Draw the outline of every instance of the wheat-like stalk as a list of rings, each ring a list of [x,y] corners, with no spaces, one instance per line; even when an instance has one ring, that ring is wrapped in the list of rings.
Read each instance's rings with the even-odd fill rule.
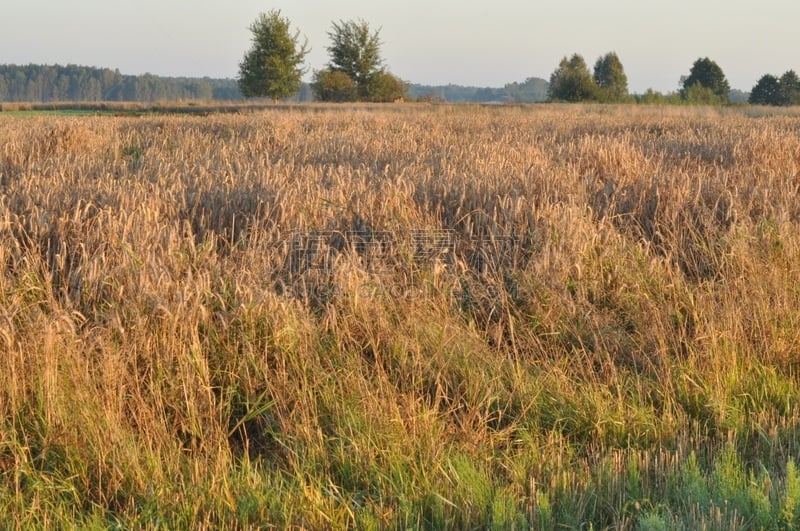
[[[0,477],[0,524],[11,527],[68,525],[349,527],[620,526],[777,526],[798,523],[793,496],[800,494],[792,463],[796,453],[798,332],[800,121],[793,110],[552,106],[509,107],[370,105],[339,108],[309,106],[235,114],[71,117],[0,116]]]

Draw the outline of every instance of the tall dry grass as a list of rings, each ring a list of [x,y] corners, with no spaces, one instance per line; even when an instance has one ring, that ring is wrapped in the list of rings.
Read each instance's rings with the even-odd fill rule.
[[[799,247],[800,119],[791,113],[762,115],[746,110],[541,106],[517,108],[399,106],[303,110],[200,117],[0,118],[0,513],[3,526],[244,527],[262,525],[311,527],[622,527],[667,528],[790,527],[800,522],[798,459]]]

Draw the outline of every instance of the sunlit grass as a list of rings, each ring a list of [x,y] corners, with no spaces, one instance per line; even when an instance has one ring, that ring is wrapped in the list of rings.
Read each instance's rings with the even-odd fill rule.
[[[3,117],[0,130],[0,527],[128,527],[487,528],[791,528],[800,525],[797,365],[800,351],[800,237],[800,118],[790,111],[760,116],[747,109],[531,106],[518,108],[406,106],[292,109],[243,115],[119,117]]]

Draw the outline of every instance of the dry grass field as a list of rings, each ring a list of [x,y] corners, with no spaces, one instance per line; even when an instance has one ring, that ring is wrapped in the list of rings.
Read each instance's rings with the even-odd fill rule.
[[[121,117],[0,116],[0,528],[60,527],[183,528],[493,528],[790,529],[800,524],[800,113],[791,110],[584,106],[496,107],[401,105],[330,108],[301,107],[229,115]]]

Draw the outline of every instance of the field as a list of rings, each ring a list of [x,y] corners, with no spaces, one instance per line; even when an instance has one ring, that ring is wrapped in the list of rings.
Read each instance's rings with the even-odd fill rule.
[[[302,107],[204,116],[2,116],[0,125],[0,527],[245,528],[496,528],[786,529],[800,526],[800,115],[792,110],[584,106],[497,107],[398,105],[331,108]]]

